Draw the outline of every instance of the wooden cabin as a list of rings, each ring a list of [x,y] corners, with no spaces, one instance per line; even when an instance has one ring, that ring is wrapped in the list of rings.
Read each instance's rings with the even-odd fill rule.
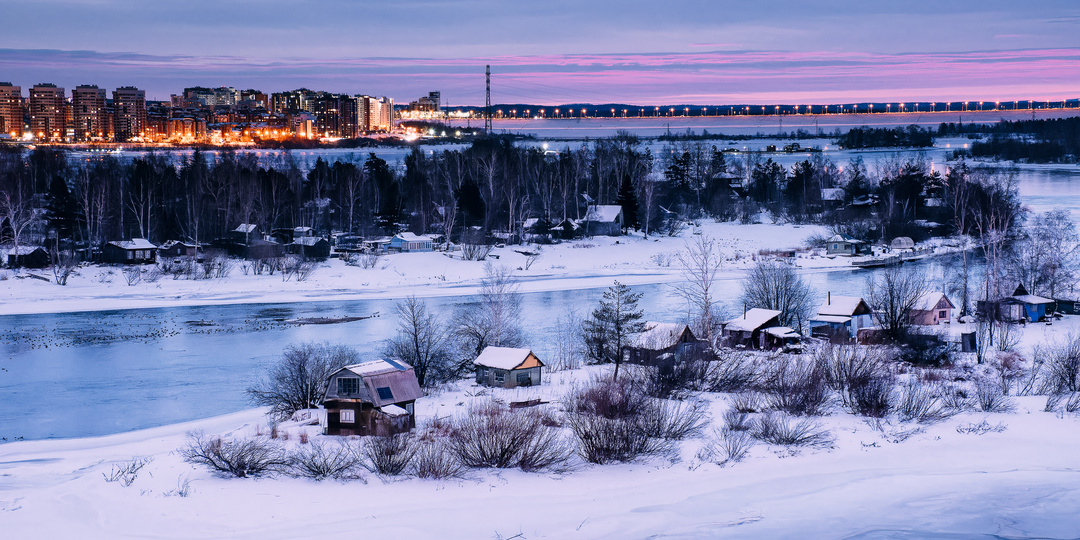
[[[104,263],[121,264],[148,264],[156,262],[158,247],[145,239],[136,238],[128,241],[112,241],[105,244],[102,249],[102,259]]]
[[[378,360],[342,367],[331,375],[321,404],[326,410],[325,426],[327,435],[371,435],[384,436],[410,431],[415,425],[414,401],[423,396],[412,366],[395,360]]]
[[[724,345],[730,347],[742,347],[756,349],[766,349],[764,330],[780,326],[779,319],[781,312],[777,310],[773,310],[758,308],[752,308],[741,315],[722,323],[722,337]]]
[[[909,311],[908,317],[911,325],[932,326],[951,320],[953,311],[955,307],[945,294],[941,292],[928,292],[923,294]]]
[[[0,263],[10,268],[22,268],[37,269],[47,267],[50,263],[50,256],[43,246],[19,246],[17,247],[0,248]]]
[[[522,348],[514,348],[489,346],[485,348],[474,361],[476,368],[476,383],[486,386],[508,388],[538,385],[542,382],[541,375],[543,364],[531,350]]]
[[[287,246],[290,253],[302,255],[305,259],[324,260],[330,257],[331,248],[328,240],[324,238],[318,237],[305,236],[295,238],[293,242]]]
[[[829,238],[827,242],[827,255],[843,255],[847,256],[866,255],[870,254],[870,247],[868,243],[850,236],[842,234],[838,234]]]
[[[830,291],[826,302],[819,307],[816,315],[812,316],[809,321],[811,328],[812,336],[825,338],[834,341],[850,341],[856,338],[860,329],[870,327],[874,325],[872,310],[861,297],[854,297],[834,295]]]
[[[623,215],[621,205],[590,205],[585,216],[579,223],[586,237],[587,236],[617,236],[621,234],[623,226]]]
[[[657,366],[668,367],[676,362],[683,361],[700,352],[703,345],[694,335],[686,324],[654,322],[645,322],[645,331],[639,334],[627,345],[623,346],[621,353],[624,362],[650,366]]]
[[[198,247],[193,243],[175,240],[170,240],[162,244],[159,248],[159,255],[163,258],[171,259],[184,257],[191,258],[196,258],[198,255]]]

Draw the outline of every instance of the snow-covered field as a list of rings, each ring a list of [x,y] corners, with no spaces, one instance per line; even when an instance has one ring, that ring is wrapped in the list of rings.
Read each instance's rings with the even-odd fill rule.
[[[365,269],[332,259],[320,265],[306,281],[284,280],[280,274],[256,276],[235,265],[227,278],[200,280],[174,279],[166,274],[155,281],[129,285],[119,267],[82,267],[64,286],[2,271],[0,282],[0,315],[220,304],[291,302],[469,294],[475,291],[484,273],[485,263],[461,260],[460,253],[397,253],[382,257],[374,268]],[[543,247],[541,256],[526,270],[526,256],[514,250],[534,250],[535,246],[510,246],[494,249],[490,263],[511,267],[522,291],[562,290],[609,286],[613,278],[629,284],[670,282],[681,277],[676,255],[695,237],[695,229],[687,228],[680,237],[599,237]],[[696,230],[714,239],[725,259],[724,270],[742,272],[762,249],[786,249],[803,247],[807,237],[826,233],[825,227],[763,224],[751,225],[705,222]],[[805,259],[807,265],[850,267],[846,259]],[[51,279],[52,275],[45,270],[32,273]]]
[[[1016,398],[1017,411],[999,414],[969,412],[932,425],[892,422],[879,429],[838,409],[823,420],[836,439],[828,448],[796,449],[757,444],[742,462],[722,466],[696,458],[703,439],[684,440],[676,456],[616,465],[580,464],[568,473],[527,473],[516,470],[475,470],[458,480],[383,479],[367,473],[365,481],[321,481],[290,478],[226,479],[183,462],[177,453],[188,431],[267,437],[266,419],[255,410],[184,424],[97,438],[18,442],[0,445],[0,526],[6,538],[233,538],[271,539],[345,535],[404,538],[1074,538],[1080,535],[1080,478],[1076,449],[1080,443],[1080,419],[1074,414],[1042,413],[1045,397]],[[486,399],[469,380],[417,402],[419,420],[463,414],[471,400]],[[485,390],[508,402],[534,396],[556,399],[573,383],[609,366],[553,373],[542,387],[524,390]],[[152,458],[130,486],[105,481],[103,474],[135,457]],[[726,394],[704,394],[710,416],[718,421],[728,402]],[[317,427],[293,427],[287,445],[297,446],[301,429],[317,432]],[[994,429],[978,435],[957,429],[985,423]],[[186,483],[187,497],[175,492]],[[557,401],[541,407],[559,408]]]
[[[460,480],[383,479],[368,473],[365,481],[323,481],[289,478],[226,479],[184,462],[178,453],[189,431],[250,436],[270,431],[260,409],[198,421],[95,438],[0,443],[0,538],[301,538],[336,535],[403,538],[1080,538],[1080,466],[1080,416],[1043,412],[1046,397],[1020,397],[1013,413],[967,412],[930,426],[892,421],[880,429],[837,408],[821,420],[836,439],[829,447],[795,449],[757,444],[744,461],[723,466],[698,458],[702,437],[682,441],[676,455],[605,467],[580,463],[568,473],[527,473],[516,470],[474,470]],[[436,253],[389,255],[367,270],[330,260],[305,282],[244,274],[237,267],[227,279],[196,281],[161,279],[129,286],[120,271],[85,267],[64,287],[31,278],[0,280],[0,313],[38,313],[161,306],[467,294],[475,290],[484,266]],[[688,229],[682,238],[601,238],[546,247],[541,258],[526,271],[525,257],[509,247],[496,250],[498,262],[515,268],[523,291],[608,286],[613,278],[632,284],[679,280],[675,254],[697,237]],[[822,228],[704,223],[701,230],[718,241],[725,256],[724,271],[738,275],[762,249],[797,248]],[[523,390],[483,390],[507,402],[539,395],[557,412],[559,399],[572,385],[610,367],[593,367],[545,375],[544,386]],[[462,414],[481,391],[468,380],[417,401],[418,421]],[[1069,317],[1052,325],[1029,325],[1018,348],[1026,355],[1033,345],[1056,341],[1077,330],[1080,318]],[[152,458],[130,486],[105,481],[104,474],[134,458]],[[702,393],[708,416],[718,426],[730,396]],[[803,267],[841,268],[848,262],[803,254],[796,261]],[[298,446],[302,429],[318,440],[318,428],[292,426],[288,445]],[[979,435],[960,428],[984,423],[993,429]]]

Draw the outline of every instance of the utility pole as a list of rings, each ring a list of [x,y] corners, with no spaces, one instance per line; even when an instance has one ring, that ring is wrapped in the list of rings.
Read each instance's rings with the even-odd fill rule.
[[[486,100],[485,123],[485,133],[490,136],[492,131],[491,97],[490,88],[491,74],[490,65],[486,65]]]

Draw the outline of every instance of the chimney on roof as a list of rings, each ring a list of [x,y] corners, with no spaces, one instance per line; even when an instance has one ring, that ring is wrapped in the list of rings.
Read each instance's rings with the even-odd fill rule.
[[[827,301],[827,305],[831,305],[831,291],[829,291],[828,294]]]
[[[744,303],[744,312],[743,316],[744,320],[746,319],[746,315],[747,309],[745,301]]]

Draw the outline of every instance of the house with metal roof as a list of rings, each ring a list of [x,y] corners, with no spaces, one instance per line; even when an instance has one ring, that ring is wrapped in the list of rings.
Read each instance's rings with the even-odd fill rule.
[[[621,234],[623,226],[623,214],[621,205],[590,205],[585,216],[579,223],[586,236],[617,236]]]
[[[870,246],[868,242],[860,240],[845,234],[837,234],[827,239],[827,255],[845,255],[849,256],[864,255],[870,254]]]
[[[956,307],[951,301],[943,292],[933,291],[922,294],[909,311],[908,316],[910,324],[914,325],[931,326],[939,324],[951,320],[953,311]]]
[[[433,251],[433,240],[429,237],[425,235],[419,235],[409,232],[402,232],[392,237],[389,242],[388,249],[394,251],[406,252],[429,251]]]
[[[689,359],[702,351],[704,344],[700,342],[686,324],[646,321],[645,330],[633,337],[628,344],[623,346],[621,353],[624,362],[649,366],[672,367],[674,363]]]
[[[387,435],[408,431],[415,426],[414,409],[415,400],[423,396],[412,366],[396,360],[377,360],[342,367],[331,375],[321,404],[326,410],[325,421],[326,433],[330,435]]]
[[[158,246],[141,237],[124,241],[112,241],[105,244],[102,248],[102,262],[118,264],[144,264],[156,262]]]
[[[772,310],[760,308],[751,308],[739,316],[721,323],[723,345],[730,347],[741,347],[759,349],[765,348],[766,329],[780,326],[779,319],[781,312],[777,310]]]
[[[542,369],[544,365],[530,349],[488,346],[481,353],[473,362],[476,369],[476,383],[486,386],[509,388],[537,385],[541,384]]]

